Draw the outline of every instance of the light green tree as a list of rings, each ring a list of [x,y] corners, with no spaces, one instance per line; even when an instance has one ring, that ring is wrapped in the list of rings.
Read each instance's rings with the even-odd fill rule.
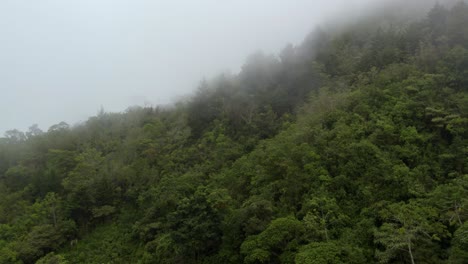
[[[415,202],[405,203],[400,203],[392,204],[380,212],[384,222],[375,232],[375,242],[385,248],[376,252],[376,256],[380,263],[388,263],[402,253],[406,253],[411,263],[415,264],[417,260],[414,255],[422,245],[421,241],[428,243],[432,241],[439,241],[446,233],[445,226],[439,222],[437,222],[438,214],[436,209],[430,207],[426,207]]]

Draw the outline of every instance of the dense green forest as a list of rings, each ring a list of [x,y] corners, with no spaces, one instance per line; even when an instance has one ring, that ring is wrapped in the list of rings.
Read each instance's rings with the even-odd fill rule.
[[[226,74],[201,82],[197,91],[191,98],[167,107],[134,107],[121,114],[102,111],[82,124],[71,126],[63,122],[44,132],[33,125],[26,133],[11,129],[0,140],[0,263],[303,263],[468,263],[468,4],[461,2],[452,7],[436,5],[422,18],[381,23],[366,22],[350,24],[338,30],[315,30],[298,46],[288,46],[276,56],[257,53],[250,56],[238,74]]]

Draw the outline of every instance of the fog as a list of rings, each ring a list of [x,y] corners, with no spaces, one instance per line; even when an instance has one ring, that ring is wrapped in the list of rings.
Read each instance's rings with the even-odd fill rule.
[[[299,44],[310,31],[331,17],[360,16],[379,1],[365,0],[247,0],[227,1],[205,0],[190,1],[112,0],[1,0],[0,8],[0,136],[6,130],[16,128],[24,131],[31,125],[37,123],[41,129],[46,130],[53,124],[63,121],[72,124],[82,121],[97,113],[101,106],[105,111],[120,112],[133,105],[152,105],[167,104],[184,95],[190,94],[203,77],[210,78],[221,72],[238,72],[246,57],[259,49],[267,53],[277,53],[288,43]]]

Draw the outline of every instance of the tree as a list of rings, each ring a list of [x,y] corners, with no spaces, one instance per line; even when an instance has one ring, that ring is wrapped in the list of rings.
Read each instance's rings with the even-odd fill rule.
[[[434,39],[443,37],[447,32],[447,21],[449,13],[447,9],[442,5],[438,3],[429,11],[428,16],[428,20],[430,27],[432,31],[432,38],[435,38]]]
[[[18,143],[23,141],[26,139],[26,135],[22,132],[16,129],[12,129],[14,130],[9,130],[5,132],[5,136],[10,142],[14,143]]]
[[[432,205],[439,209],[443,218],[449,225],[462,226],[464,222],[468,219],[468,213],[464,211],[468,203],[468,174],[461,177],[456,179],[455,179],[449,183],[437,186],[435,190],[430,194],[429,198]]]
[[[450,13],[447,20],[447,26],[448,36],[452,45],[453,46],[460,45],[468,48],[468,30],[466,26],[468,23],[468,18],[466,14],[468,13],[468,4],[464,1],[460,1],[449,11]]]
[[[295,263],[300,264],[351,264],[366,263],[361,251],[348,245],[342,244],[338,241],[328,241],[324,242],[313,242],[301,247],[295,258]]]
[[[245,255],[244,262],[247,263],[291,263],[300,238],[305,230],[302,223],[293,217],[284,217],[282,218],[278,218],[272,221],[264,231],[257,235],[248,237],[242,244],[240,249],[242,254]]]
[[[383,247],[383,249],[377,249],[376,256],[381,263],[388,263],[398,257],[400,252],[406,252],[412,264],[419,260],[416,258],[418,250],[426,244],[430,244],[433,241],[439,241],[446,233],[445,226],[437,221],[437,211],[433,208],[423,206],[415,202],[403,203],[391,204],[381,212],[381,216],[384,223],[375,232],[375,242]]]
[[[330,230],[337,230],[340,226],[344,226],[347,221],[349,221],[348,217],[342,213],[335,199],[324,196],[317,195],[305,203],[303,210],[307,212],[304,217],[303,221],[308,231],[308,236],[310,236],[310,239],[316,239],[328,241],[333,239],[332,234],[330,234]]]
[[[61,121],[63,122],[61,122],[57,124],[52,125],[49,129],[48,131],[49,133],[52,132],[57,132],[67,130],[71,127],[67,124],[68,123]]]
[[[89,219],[92,215],[92,210],[98,201],[97,200],[98,195],[106,196],[113,193],[99,193],[98,191],[101,186],[99,184],[103,176],[103,167],[104,159],[98,150],[92,149],[87,149],[76,157],[77,166],[69,173],[67,177],[63,179],[62,184],[64,189],[67,193],[67,206],[71,212],[72,218],[79,220],[80,224],[86,224]]]
[[[193,259],[198,260],[203,256],[207,256],[216,252],[220,245],[220,231],[221,217],[217,213],[208,200],[208,190],[200,186],[192,197],[180,199],[176,210],[167,216],[167,221],[171,231],[169,231],[170,237],[173,242],[174,252],[177,256],[183,256],[184,259]]]
[[[34,125],[31,125],[26,133],[27,138],[29,138],[41,135],[44,133],[38,126],[37,124],[32,124]]]
[[[465,222],[464,224],[457,229],[454,235],[452,242],[452,249],[451,247],[450,252],[449,263],[452,264],[463,263],[467,263],[468,261],[468,250],[467,252],[468,244],[468,222]]]
[[[62,255],[56,254],[53,252],[51,252],[38,260],[36,263],[37,264],[67,264],[69,263]]]

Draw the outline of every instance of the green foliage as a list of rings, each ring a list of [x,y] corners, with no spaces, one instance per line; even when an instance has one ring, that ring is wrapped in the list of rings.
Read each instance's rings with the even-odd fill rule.
[[[375,255],[381,263],[388,263],[397,256],[402,257],[401,253],[406,252],[411,260],[411,263],[418,262],[418,252],[420,244],[430,243],[430,240],[439,241],[447,235],[446,228],[444,225],[437,221],[437,211],[432,208],[423,206],[413,202],[407,204],[401,203],[390,205],[380,213],[384,223],[375,231],[375,241],[385,247],[384,250],[378,250]],[[426,257],[426,261],[432,260]],[[424,257],[423,253],[420,257]]]
[[[53,252],[51,252],[38,260],[36,263],[37,264],[68,264],[69,262],[61,255],[57,255]]]
[[[105,263],[136,263],[141,258],[137,252],[137,243],[131,240],[130,231],[128,226],[123,226],[119,224],[120,223],[97,226],[91,234],[82,239],[73,239],[70,242],[60,254],[60,258],[66,260],[68,264],[81,263],[88,263],[92,264]]]
[[[247,238],[242,244],[240,248],[241,253],[245,255],[244,262],[247,263],[293,263],[293,257],[299,241],[297,241],[304,232],[304,228],[301,222],[292,217],[287,217],[283,218],[274,219],[264,231],[257,235],[247,237]]]
[[[336,241],[330,241],[326,242],[313,242],[301,247],[298,253],[295,258],[295,263],[300,264],[340,264],[365,263],[363,256],[359,249],[348,245],[343,245]]]
[[[459,229],[455,232],[453,240],[453,246],[451,250],[449,259],[449,263],[464,263],[468,262],[468,253],[466,249],[467,249],[468,245],[468,225],[466,221]]]
[[[249,58],[239,74],[222,76],[201,82],[198,92],[190,99],[166,108],[131,108],[122,113],[101,112],[84,123],[73,127],[62,122],[43,132],[33,125],[26,133],[16,130],[8,131],[0,141],[0,263],[229,263],[467,263],[468,131],[468,7],[461,2],[453,7],[437,5],[424,18],[402,24],[398,20],[365,22],[335,31],[316,30],[298,47],[289,45],[277,56],[256,53]]]

